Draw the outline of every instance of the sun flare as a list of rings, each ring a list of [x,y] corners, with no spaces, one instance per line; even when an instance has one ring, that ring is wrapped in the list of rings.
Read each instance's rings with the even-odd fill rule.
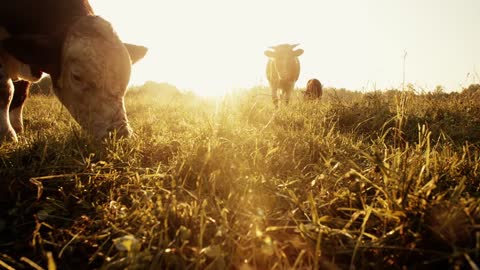
[[[316,1],[302,0],[294,3],[285,1],[219,1],[215,0],[162,2],[143,0],[135,1],[92,0],[91,3],[96,13],[110,20],[124,41],[139,43],[150,48],[147,57],[134,66],[131,84],[139,85],[148,80],[171,83],[181,89],[190,90],[205,96],[220,95],[233,89],[246,88],[256,85],[266,85],[265,70],[266,59],[262,52],[269,46],[281,43],[299,43],[306,53],[300,57],[302,71],[296,87],[304,87],[309,78],[319,78],[325,86],[358,90],[367,90],[399,87],[403,81],[403,53],[408,52],[405,65],[407,82],[430,90],[440,84],[450,90],[456,90],[479,79],[476,69],[480,63],[480,37],[474,34],[480,22],[477,12],[480,8],[480,1],[464,0],[462,5],[454,2],[421,1],[391,1],[387,4],[379,0],[355,1]]]

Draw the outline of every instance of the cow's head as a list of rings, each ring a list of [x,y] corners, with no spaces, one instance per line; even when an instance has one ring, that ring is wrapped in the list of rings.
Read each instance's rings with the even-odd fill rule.
[[[298,63],[297,57],[303,54],[304,50],[302,49],[293,50],[298,44],[291,45],[289,44],[283,44],[275,46],[269,48],[273,50],[268,50],[263,53],[272,60],[275,66],[279,80],[296,80],[296,78],[291,78],[295,72],[292,72],[292,68],[294,68],[296,63]]]
[[[144,47],[122,43],[110,24],[102,18],[95,16],[87,16],[78,18],[61,38],[48,36],[14,37],[4,43],[5,48],[20,61],[50,74],[52,78],[54,91],[62,103],[81,126],[96,137],[104,137],[114,131],[121,136],[128,136],[132,133],[127,118],[124,103],[124,97],[130,76],[131,64],[142,58],[148,50]]]

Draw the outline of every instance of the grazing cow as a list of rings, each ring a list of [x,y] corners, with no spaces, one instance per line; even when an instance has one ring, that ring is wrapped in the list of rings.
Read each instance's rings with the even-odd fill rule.
[[[145,47],[122,43],[109,22],[95,15],[87,0],[3,0],[0,6],[0,140],[17,141],[16,134],[23,131],[22,110],[30,82],[39,80],[44,72],[51,76],[54,92],[76,121],[87,131],[96,137],[102,138],[114,131],[120,136],[129,136],[131,132],[124,105],[124,96],[131,72],[131,65],[143,57],[147,51]]]
[[[310,79],[307,83],[306,91],[304,93],[304,99],[307,100],[320,100],[323,94],[323,87],[319,80],[314,78],[315,79]]]
[[[288,104],[296,81],[298,80],[300,72],[300,64],[298,58],[305,51],[302,49],[293,50],[298,44],[293,45],[287,44],[282,44],[275,46],[269,48],[273,49],[265,51],[264,53],[269,59],[267,64],[266,73],[272,92],[272,99],[275,107],[278,107],[278,102],[277,89],[282,89],[282,95],[286,104]]]

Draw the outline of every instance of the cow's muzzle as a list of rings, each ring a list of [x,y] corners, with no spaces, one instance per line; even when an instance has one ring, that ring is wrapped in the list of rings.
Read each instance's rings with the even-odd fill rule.
[[[130,124],[123,124],[123,125],[115,127],[108,128],[105,133],[98,137],[105,138],[130,138],[133,134],[132,128],[128,125]]]

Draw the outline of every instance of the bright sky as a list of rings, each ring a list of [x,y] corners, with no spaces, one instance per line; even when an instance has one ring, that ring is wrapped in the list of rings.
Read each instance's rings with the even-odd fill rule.
[[[442,84],[448,91],[457,90],[472,83],[480,83],[480,0],[298,0],[294,1],[282,0],[172,0],[168,1],[148,0],[90,0],[95,12],[110,21],[124,41],[143,45],[149,48],[147,56],[134,67],[131,83],[139,85],[148,80],[170,83],[182,89],[190,89],[202,95],[214,95],[235,89],[268,84],[265,75],[266,58],[263,53],[269,46],[281,43],[298,43],[306,51],[300,58],[302,72],[296,87],[304,87],[309,78],[318,78],[324,85],[353,90],[370,90],[402,86],[404,55],[407,51],[405,66],[406,82],[427,90]]]

